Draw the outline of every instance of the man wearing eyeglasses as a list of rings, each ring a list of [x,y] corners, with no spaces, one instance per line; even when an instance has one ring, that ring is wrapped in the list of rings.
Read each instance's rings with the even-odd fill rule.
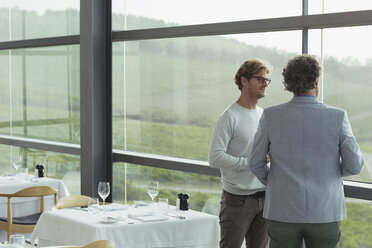
[[[267,246],[268,241],[268,237],[266,229],[266,222],[262,215],[265,193],[265,186],[254,176],[250,170],[248,162],[255,133],[263,110],[257,106],[257,101],[265,96],[266,90],[271,80],[266,76],[272,71],[272,66],[262,60],[256,59],[251,59],[244,62],[237,71],[235,77],[235,83],[241,92],[239,99],[227,108],[215,122],[209,152],[209,163],[211,167],[220,169],[223,188],[220,212],[219,216],[220,220],[221,237],[220,244],[220,248],[240,248],[245,238],[246,248],[263,248]]]
[[[315,57],[308,55],[298,55],[291,59],[283,70],[284,83],[285,89],[293,93],[294,97],[286,103],[266,108],[263,112],[255,138],[249,163],[253,172],[263,184],[267,185],[264,213],[264,217],[267,219],[268,233],[270,237],[270,248],[298,248],[304,239],[307,248],[337,248],[341,237],[340,221],[346,217],[345,203],[342,177],[361,173],[364,162],[345,110],[329,106],[322,103],[317,99],[319,88],[319,80],[321,69]],[[266,162],[266,155],[270,152],[270,168]]]

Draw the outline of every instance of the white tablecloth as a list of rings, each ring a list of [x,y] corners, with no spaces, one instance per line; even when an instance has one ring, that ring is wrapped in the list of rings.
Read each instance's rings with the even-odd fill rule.
[[[49,178],[38,178],[38,182],[32,182],[31,180],[32,176],[26,177],[22,180],[15,177],[0,177],[0,193],[14,193],[25,188],[44,185],[52,187],[58,191],[57,197],[60,198],[70,194],[68,190],[62,180],[55,179]],[[36,213],[40,211],[40,198],[12,198],[12,215],[15,217],[20,217],[30,215]],[[0,217],[7,217],[7,198],[3,197],[0,197]],[[51,209],[54,204],[54,196],[49,196],[45,198],[45,210]],[[7,240],[6,233],[5,231],[0,231],[0,241],[4,241]]]
[[[41,217],[31,236],[31,243],[38,237],[38,247],[62,245],[83,245],[99,239],[108,239],[114,242],[116,247],[121,248],[127,247],[134,248],[173,247],[218,248],[220,233],[218,217],[211,215],[191,210],[185,211],[176,210],[173,206],[169,213],[187,217],[182,220],[176,218],[170,217],[166,220],[161,221],[145,222],[129,218],[115,223],[107,224],[99,222],[99,218],[104,214],[93,214],[82,210],[74,209],[66,209],[44,212]],[[125,218],[130,214],[137,214],[143,212],[150,211],[151,207],[146,207],[128,208],[127,210],[113,211],[107,212],[105,216],[109,216]],[[129,224],[129,220],[134,224]]]

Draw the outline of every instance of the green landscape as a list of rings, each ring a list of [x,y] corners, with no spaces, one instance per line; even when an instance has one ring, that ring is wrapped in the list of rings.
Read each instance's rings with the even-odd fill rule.
[[[230,37],[213,36],[121,42],[113,43],[113,145],[116,149],[206,161],[214,121],[224,109],[237,99],[239,92],[233,81],[233,77],[240,64],[247,59],[256,57],[268,60],[273,66],[272,82],[268,88],[267,96],[258,104],[263,107],[284,102],[292,97],[282,86],[281,69],[294,54],[275,48],[248,45]],[[0,134],[11,135],[74,143],[80,143],[80,78],[79,45],[0,51]],[[190,208],[214,214],[218,213],[221,186],[220,179],[216,177],[153,168],[139,165],[114,163],[113,199],[123,203],[125,195],[129,202],[140,199],[149,200],[145,185],[149,179],[160,180],[160,192],[158,197],[166,197],[174,206],[177,193],[182,191],[190,194]],[[372,155],[372,97],[372,64],[355,63],[353,59],[340,61],[333,57],[325,57],[323,70],[324,80],[324,103],[347,109],[352,126],[363,153]],[[42,15],[17,9],[12,9],[12,40],[79,34],[79,12],[74,10],[58,11],[48,11]],[[342,224],[342,240],[341,247],[350,248],[372,247],[372,203],[348,199],[347,205],[348,217]],[[0,145],[0,173],[10,172],[12,159],[10,153],[22,153],[28,169],[32,171],[36,163],[50,163],[47,175],[66,180],[73,173],[79,176],[79,162],[60,155],[59,170],[54,172],[55,161],[51,161],[52,153]],[[171,24],[136,16],[126,16],[128,29],[166,26]],[[0,9],[0,41],[9,41],[8,9]],[[362,174],[348,179],[372,183],[371,165],[366,164]],[[124,15],[113,15],[113,27],[121,27],[124,22]],[[77,188],[68,185],[71,192],[79,192]]]

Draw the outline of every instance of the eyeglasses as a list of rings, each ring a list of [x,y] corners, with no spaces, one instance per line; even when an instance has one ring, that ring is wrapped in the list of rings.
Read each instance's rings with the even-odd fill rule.
[[[268,86],[270,84],[271,80],[271,79],[260,76],[252,76],[253,78],[257,78],[258,82],[261,84],[265,83],[266,82]]]

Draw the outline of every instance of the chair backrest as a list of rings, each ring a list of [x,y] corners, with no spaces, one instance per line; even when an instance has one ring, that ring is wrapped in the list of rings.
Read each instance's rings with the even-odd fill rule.
[[[55,194],[56,196],[57,192],[55,189],[54,189],[48,186],[36,186],[32,187],[26,188],[15,193],[14,193],[12,197],[30,197],[45,196]]]
[[[60,209],[72,207],[87,207],[90,199],[90,197],[83,195],[69,195],[71,196],[66,196],[62,198],[59,200],[58,201],[55,207],[55,208]]]
[[[98,240],[83,246],[64,246],[56,247],[58,246],[53,246],[53,248],[115,248],[115,247],[114,243],[108,240]]]
[[[113,248],[115,247],[114,243],[108,240],[99,240],[95,241],[91,243],[84,246],[81,247],[83,248]]]
[[[51,187],[47,186],[35,186],[27,188],[26,188],[15,193],[10,197],[41,197],[41,207],[40,212],[43,212],[44,210],[44,196],[53,195],[54,193],[54,204],[56,204],[57,198],[57,191]]]
[[[3,220],[0,220],[0,230],[6,230],[8,233],[8,241],[10,236],[13,232],[26,233],[31,233],[36,225],[32,224],[23,222],[13,223],[12,208],[12,198],[17,197],[40,197],[40,213],[44,212],[44,196],[54,195],[54,204],[56,204],[57,196],[57,191],[49,186],[35,186],[23,189],[15,193],[9,194],[0,193],[0,197],[8,197],[7,212],[7,218]],[[34,217],[36,221],[38,217]],[[26,216],[22,218],[27,218]]]

